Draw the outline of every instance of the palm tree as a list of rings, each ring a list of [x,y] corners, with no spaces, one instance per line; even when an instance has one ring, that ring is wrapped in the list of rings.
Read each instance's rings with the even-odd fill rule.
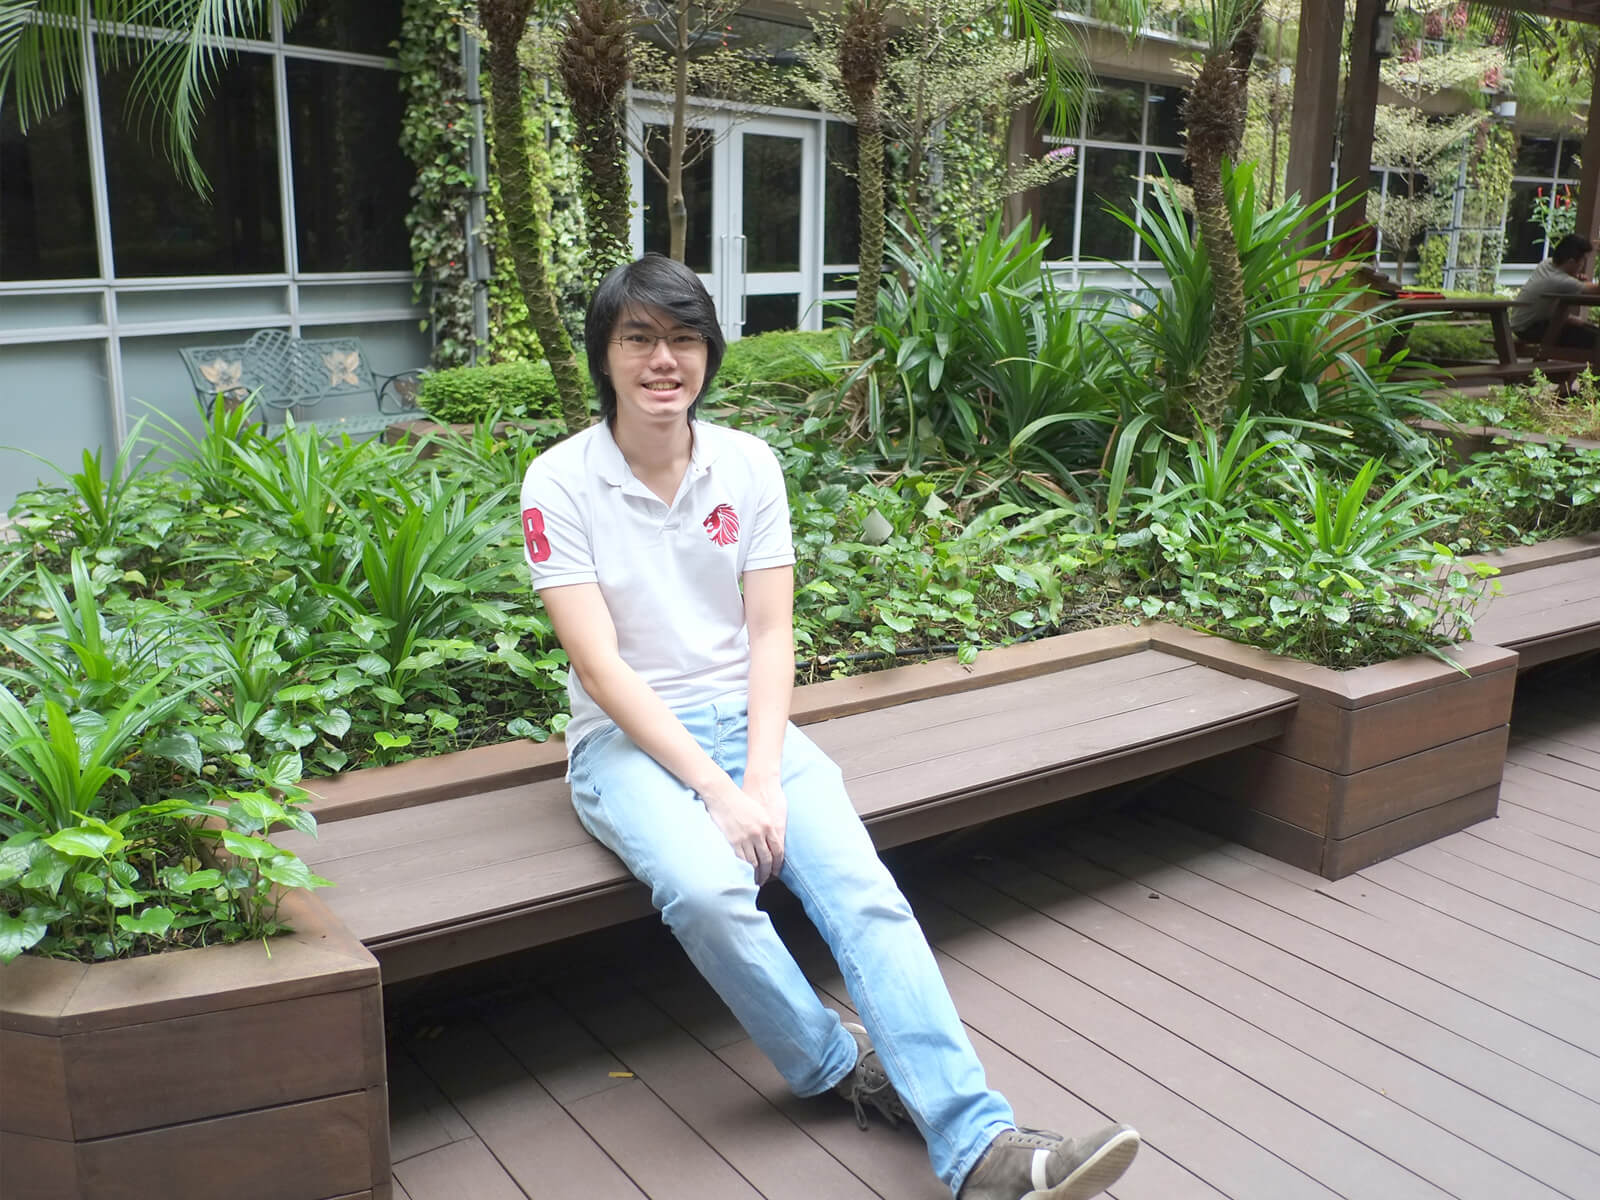
[[[575,433],[589,424],[588,405],[571,340],[562,321],[548,264],[547,230],[535,199],[535,177],[531,154],[544,151],[542,139],[531,145],[526,133],[520,48],[534,5],[534,0],[479,0],[479,16],[488,45],[492,129],[503,211],[517,277],[535,330],[553,374],[568,430]]]
[[[584,212],[596,274],[631,258],[631,202],[627,166],[623,108],[626,86],[632,74],[632,30],[637,16],[630,0],[578,0],[568,16],[558,54],[558,67],[573,113],[584,180]]]
[[[5,0],[0,5],[0,109],[15,107],[23,132],[81,88],[91,39],[95,66],[103,70],[129,65],[137,67],[130,93],[137,111],[160,128],[169,158],[185,182],[204,195],[210,188],[193,148],[200,116],[232,54],[219,39],[267,36],[274,0]],[[150,37],[96,35],[96,31],[115,27],[139,27],[166,32]],[[279,0],[285,26],[298,19],[304,0]]]
[[[1263,0],[1209,0],[1206,25],[1206,44],[1199,72],[1185,97],[1182,111],[1186,129],[1186,157],[1191,169],[1196,223],[1213,282],[1213,312],[1205,353],[1191,387],[1190,401],[1201,425],[1219,429],[1235,387],[1233,375],[1242,347],[1246,313],[1242,266],[1223,181],[1223,162],[1237,157],[1246,114],[1249,71],[1260,35]]]
[[[884,181],[883,162],[884,140],[878,93],[884,73],[889,35],[885,14],[889,0],[846,0],[838,47],[838,63],[841,82],[856,121],[859,239],[858,270],[853,323],[857,331],[874,322],[884,254]]]

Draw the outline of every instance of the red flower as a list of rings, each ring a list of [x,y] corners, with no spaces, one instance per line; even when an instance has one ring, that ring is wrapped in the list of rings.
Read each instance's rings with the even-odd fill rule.
[[[704,520],[703,525],[713,543],[720,546],[732,545],[738,541],[739,522],[735,511],[730,504],[724,503],[716,506]]]

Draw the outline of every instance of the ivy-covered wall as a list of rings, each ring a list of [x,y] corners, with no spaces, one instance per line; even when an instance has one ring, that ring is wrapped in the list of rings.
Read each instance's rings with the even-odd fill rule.
[[[401,87],[406,103],[401,132],[400,147],[418,169],[406,222],[410,235],[415,299],[427,302],[429,315],[423,326],[433,333],[432,367],[439,369],[468,363],[474,350],[473,286],[469,276],[467,218],[475,181],[471,168],[473,120],[461,69],[460,30],[455,14],[434,0],[403,0],[400,38],[396,48],[401,68]]]
[[[468,215],[477,181],[471,168],[474,122],[461,65],[464,10],[432,0],[403,0],[401,37],[397,46],[406,106],[400,144],[419,172],[408,217],[416,297],[427,300],[434,345],[431,364],[436,370],[468,363],[476,350],[479,362],[537,361],[543,354],[528,318],[508,246],[504,245],[490,122],[484,121],[491,163],[485,226],[476,232],[488,252],[492,272],[488,284],[489,337],[486,344],[477,344],[473,327],[473,284],[469,274]],[[523,45],[528,135],[542,144],[541,184],[535,192],[552,230],[553,270],[568,331],[580,337],[583,306],[592,283],[587,274],[578,164],[570,145],[568,108],[555,80],[548,44],[553,34],[534,27]]]

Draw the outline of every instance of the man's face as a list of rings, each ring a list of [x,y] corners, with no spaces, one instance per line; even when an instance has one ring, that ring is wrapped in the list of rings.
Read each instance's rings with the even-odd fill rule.
[[[1590,268],[1593,258],[1593,251],[1558,265],[1562,271],[1575,278],[1588,278],[1590,274]]]
[[[679,324],[671,315],[657,308],[625,308],[613,329],[607,355],[607,370],[617,396],[618,420],[627,423],[667,424],[682,420],[698,396],[705,381],[707,349],[704,337],[692,328]]]

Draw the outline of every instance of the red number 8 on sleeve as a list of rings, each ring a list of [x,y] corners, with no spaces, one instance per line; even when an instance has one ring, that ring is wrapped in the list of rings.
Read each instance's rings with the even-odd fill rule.
[[[527,508],[522,511],[522,519],[526,546],[531,562],[536,563],[544,562],[551,556],[552,548],[546,535],[543,515],[538,508]]]

